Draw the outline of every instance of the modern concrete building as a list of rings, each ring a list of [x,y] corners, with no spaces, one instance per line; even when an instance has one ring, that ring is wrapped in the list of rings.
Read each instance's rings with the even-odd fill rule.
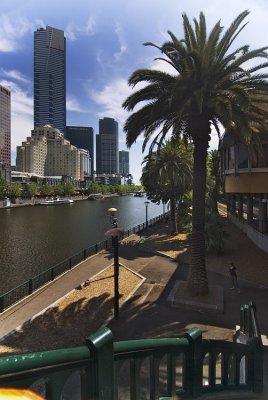
[[[262,132],[258,135],[257,139],[252,141],[248,146],[238,141],[231,135],[226,132],[220,145],[221,157],[221,168],[227,200],[227,210],[229,218],[245,232],[259,247],[268,252],[268,211],[267,207],[268,197],[268,132]]]
[[[4,87],[5,86],[0,85],[0,177],[10,181],[11,161],[11,94],[9,90]]]
[[[82,149],[78,149],[80,153],[80,181],[89,180],[89,178],[92,174],[91,169],[91,158],[88,150]]]
[[[85,176],[81,176],[81,153],[75,146],[71,145],[69,141],[65,139],[63,135],[59,130],[54,128],[49,125],[37,128],[31,131],[31,137],[28,137],[26,141],[22,143],[22,145],[17,147],[17,158],[16,162],[17,170],[23,172],[29,172],[44,176],[61,176],[65,175],[76,180],[83,180]]]
[[[42,127],[48,124],[65,134],[66,120],[66,42],[63,31],[49,26],[45,28],[41,28],[34,32],[34,127]]]
[[[97,174],[117,174],[119,171],[118,133],[118,122],[111,118],[104,118],[99,120],[99,133],[96,137],[96,170]]]
[[[91,164],[90,169],[92,174],[94,170],[94,132],[92,127],[72,126],[66,126],[66,139],[70,141],[70,143],[80,149],[83,149],[88,151],[91,159]]]
[[[119,175],[120,173],[123,177],[127,177],[128,174],[129,176],[129,152],[127,151],[121,150],[123,151],[119,151]]]

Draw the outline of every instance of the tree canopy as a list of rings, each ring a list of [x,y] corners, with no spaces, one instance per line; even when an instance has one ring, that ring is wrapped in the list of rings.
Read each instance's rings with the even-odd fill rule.
[[[192,140],[194,147],[192,229],[190,251],[191,255],[190,272],[188,279],[188,289],[192,295],[205,295],[208,290],[205,257],[205,206],[206,184],[206,160],[212,125],[220,133],[221,126],[247,141],[262,128],[267,129],[267,119],[266,114],[268,99],[268,74],[262,70],[268,67],[267,46],[252,50],[248,44],[234,48],[234,42],[246,25],[244,21],[250,11],[242,11],[225,31],[219,20],[208,33],[205,15],[201,12],[198,19],[194,19],[192,26],[186,14],[182,14],[184,36],[180,39],[169,31],[169,39],[161,46],[151,43],[145,43],[146,46],[152,46],[160,51],[161,55],[159,58],[173,67],[174,73],[151,69],[139,69],[131,75],[128,82],[132,88],[142,82],[142,87],[133,92],[123,103],[123,107],[132,113],[125,122],[126,142],[129,148],[141,134],[144,138],[143,150],[149,141],[159,146],[170,133],[174,137],[181,136],[187,141]],[[139,105],[138,111],[133,109]]]

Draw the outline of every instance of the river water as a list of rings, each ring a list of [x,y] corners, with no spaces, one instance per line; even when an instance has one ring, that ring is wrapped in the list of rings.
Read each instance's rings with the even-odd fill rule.
[[[0,287],[0,293],[4,293],[43,271],[86,248],[98,242],[105,240],[104,232],[111,227],[107,210],[111,207],[117,208],[118,226],[125,230],[144,222],[146,217],[144,201],[146,197],[123,196],[121,197],[113,197],[95,201],[77,201],[72,204],[53,206],[40,206],[22,207],[0,210],[0,270],[1,274]],[[148,220],[163,213],[162,205],[157,205],[150,202],[148,209]]]

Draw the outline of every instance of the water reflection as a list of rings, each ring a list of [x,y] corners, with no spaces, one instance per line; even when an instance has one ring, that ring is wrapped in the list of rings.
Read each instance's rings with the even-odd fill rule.
[[[78,201],[71,205],[24,207],[13,209],[0,210],[0,241],[1,245],[0,252],[0,262],[1,274],[0,291],[5,292],[63,260],[97,242],[105,239],[104,233],[110,226],[107,209],[113,207],[118,208],[118,226],[127,229],[145,221],[145,197],[121,196],[95,201]],[[162,213],[162,206],[150,203],[148,209],[148,220]]]

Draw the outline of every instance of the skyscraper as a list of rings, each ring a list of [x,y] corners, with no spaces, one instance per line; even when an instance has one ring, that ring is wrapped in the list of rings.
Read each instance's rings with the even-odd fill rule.
[[[10,91],[1,85],[0,86],[0,177],[5,179],[10,180],[10,176],[11,152],[11,95]]]
[[[66,126],[66,139],[70,141],[70,143],[80,149],[84,149],[88,151],[91,158],[91,172],[93,175],[94,167],[94,150],[93,129],[92,127],[72,126]]]
[[[125,177],[127,177],[128,174],[129,176],[129,152],[127,151],[121,150],[123,151],[119,151],[119,174],[120,174]]]
[[[96,137],[96,169],[97,174],[116,174],[119,172],[118,137],[118,122],[111,118],[104,118],[99,120],[99,133]]]
[[[47,26],[46,29],[41,28],[34,32],[34,127],[41,127],[48,124],[59,130],[65,135],[66,117],[66,41],[63,31],[58,29]]]

